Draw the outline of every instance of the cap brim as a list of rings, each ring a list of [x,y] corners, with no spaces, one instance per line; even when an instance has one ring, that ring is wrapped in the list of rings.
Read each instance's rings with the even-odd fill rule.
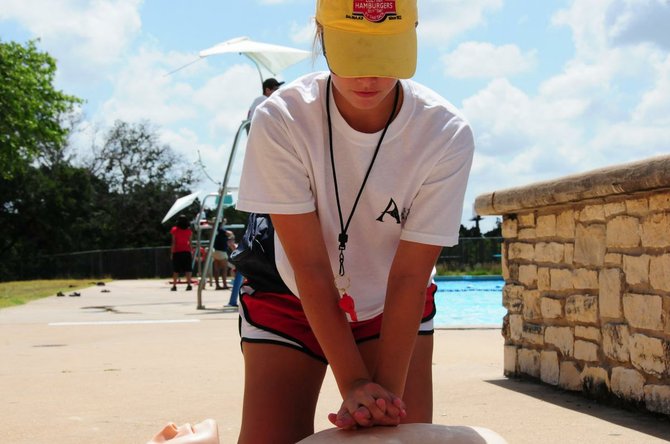
[[[341,77],[388,77],[406,79],[412,77],[416,71],[417,49],[416,31],[412,28],[402,33],[389,35],[367,35],[359,33],[324,27],[323,36],[323,44],[327,61],[331,71]]]

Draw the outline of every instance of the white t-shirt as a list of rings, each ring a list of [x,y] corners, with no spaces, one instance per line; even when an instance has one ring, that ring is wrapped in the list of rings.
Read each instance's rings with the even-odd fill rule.
[[[457,245],[465,191],[474,149],[473,137],[470,127],[451,104],[430,89],[410,80],[402,80],[404,99],[401,110],[388,129],[348,230],[344,267],[351,282],[348,293],[354,298],[359,321],[369,319],[383,312],[389,270],[400,240],[443,246]],[[340,226],[330,156],[325,98],[328,73],[313,73],[298,79],[271,96],[256,109],[253,128],[248,141],[236,209],[249,212],[277,214],[300,214],[317,210],[334,275],[338,274]],[[354,131],[339,113],[331,92],[330,105],[337,180],[344,223],[349,215],[381,134],[369,134]],[[293,272],[279,241],[275,236],[276,262],[281,276],[291,291],[299,297]]]
[[[248,112],[247,119],[252,119],[253,116],[256,108],[263,102],[268,98],[266,97],[268,96],[262,95],[253,100]]]

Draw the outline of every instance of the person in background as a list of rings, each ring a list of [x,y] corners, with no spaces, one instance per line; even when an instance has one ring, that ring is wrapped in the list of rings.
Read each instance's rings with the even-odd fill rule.
[[[182,214],[178,218],[175,226],[173,226],[170,232],[172,237],[171,250],[171,255],[173,270],[173,283],[171,291],[177,291],[176,284],[180,274],[184,274],[187,284],[186,291],[192,290],[191,282],[192,272],[192,256],[191,247],[192,231],[188,220],[186,216]]]
[[[220,290],[229,289],[227,279],[229,267],[228,260],[230,254],[234,249],[234,234],[230,231],[225,229],[226,220],[224,219],[217,229],[217,234],[214,241],[213,263],[214,277],[216,286],[216,290]],[[219,284],[219,277],[221,277],[223,286]]]
[[[237,210],[269,214],[274,227],[275,265],[289,291],[253,289],[254,277],[249,271],[239,299],[240,331],[245,370],[243,409],[239,443],[294,443],[313,433],[315,409],[328,364],[331,369],[343,401],[327,418],[340,429],[432,422],[432,372],[434,297],[437,287],[431,278],[442,247],[457,244],[465,191],[473,157],[474,137],[466,120],[451,103],[427,87],[411,80],[417,66],[417,0],[370,2],[343,0],[317,0],[317,36],[330,71],[305,75],[266,99],[255,109],[241,176]]]
[[[255,110],[258,106],[260,104],[269,97],[276,91],[277,91],[284,82],[280,82],[273,78],[269,78],[264,81],[262,85],[263,91],[262,95],[256,98],[252,103],[248,111],[247,118],[249,120],[251,120],[254,114]]]

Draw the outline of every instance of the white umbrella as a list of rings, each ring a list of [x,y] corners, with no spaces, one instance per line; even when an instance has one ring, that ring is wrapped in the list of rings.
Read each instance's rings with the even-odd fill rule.
[[[312,54],[309,51],[283,46],[253,41],[248,38],[243,36],[234,38],[217,44],[209,48],[199,52],[199,58],[167,74],[168,75],[178,71],[208,56],[230,53],[238,53],[247,57],[256,65],[262,82],[264,78],[263,70],[275,76],[284,69],[307,58]]]
[[[182,210],[188,207],[197,199],[198,199],[202,191],[196,191],[196,192],[180,198],[176,200],[163,219],[161,223],[164,223],[176,214]]]
[[[199,52],[199,56],[203,58],[208,56],[229,53],[239,53],[249,58],[257,67],[262,78],[261,68],[263,68],[273,75],[276,75],[284,69],[309,57],[311,53],[307,51],[289,47],[259,42],[251,40],[247,37],[238,37],[223,42]]]

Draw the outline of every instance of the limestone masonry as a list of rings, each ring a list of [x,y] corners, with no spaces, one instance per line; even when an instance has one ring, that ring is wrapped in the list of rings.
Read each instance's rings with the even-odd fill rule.
[[[479,215],[503,215],[503,303],[507,311],[503,324],[503,335],[505,339],[504,371],[507,376],[529,376],[567,390],[582,391],[589,396],[601,399],[619,400],[645,408],[650,411],[670,415],[670,156],[663,156],[525,187],[499,191],[478,197],[475,206]]]

